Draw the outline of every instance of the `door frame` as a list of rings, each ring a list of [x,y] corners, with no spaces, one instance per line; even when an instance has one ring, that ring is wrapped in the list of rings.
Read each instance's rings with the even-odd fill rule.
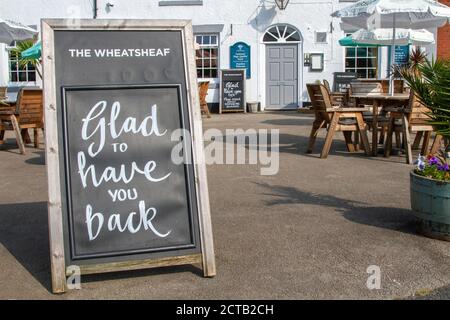
[[[266,108],[267,89],[266,84],[266,66],[267,62],[266,55],[266,45],[281,45],[285,44],[292,45],[297,45],[297,73],[298,71],[297,78],[297,101],[298,109],[303,108],[303,85],[304,81],[303,76],[303,38],[302,34],[299,29],[292,25],[287,23],[281,23],[277,25],[287,25],[295,29],[299,34],[301,39],[300,42],[285,42],[287,43],[275,42],[271,43],[263,42],[263,38],[267,31],[275,25],[271,25],[261,34],[258,48],[259,52],[258,62],[259,68],[258,72],[259,76],[258,84],[259,90],[259,98],[261,102],[261,110],[265,110]],[[282,110],[297,110],[293,108],[291,109],[270,109],[271,111]]]
[[[265,47],[265,55],[267,52],[269,47],[273,47],[277,46],[278,47],[287,46],[296,47],[297,49],[297,80],[296,78],[297,86],[297,107],[293,107],[271,108],[267,108],[267,110],[275,110],[273,111],[280,110],[280,111],[287,110],[297,110],[299,107],[299,91],[300,93],[299,84],[299,69],[300,69],[299,65],[298,52],[299,48],[298,43],[279,43],[267,44],[266,42]],[[267,102],[268,94],[267,90],[268,84],[267,78],[269,70],[268,71],[267,65],[268,61],[268,57],[266,55],[265,60],[265,80],[264,82],[265,102],[264,106],[267,107]]]

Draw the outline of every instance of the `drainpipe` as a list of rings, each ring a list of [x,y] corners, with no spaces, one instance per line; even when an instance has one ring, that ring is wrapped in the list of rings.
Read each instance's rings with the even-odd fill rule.
[[[98,13],[98,0],[93,0],[93,19],[97,19]]]

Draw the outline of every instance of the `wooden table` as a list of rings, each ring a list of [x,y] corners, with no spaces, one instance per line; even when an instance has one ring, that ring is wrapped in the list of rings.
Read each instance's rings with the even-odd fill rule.
[[[378,93],[374,94],[358,94],[352,95],[349,97],[355,100],[355,107],[362,103],[368,104],[372,104],[373,119],[372,132],[372,156],[377,156],[378,150],[378,112],[380,107],[384,107],[386,104],[404,106],[408,105],[410,97],[408,93],[404,93],[391,95],[386,93]],[[410,141],[409,136],[409,130],[406,130],[405,137],[406,142]],[[403,117],[404,126],[408,129],[408,121],[406,117]]]

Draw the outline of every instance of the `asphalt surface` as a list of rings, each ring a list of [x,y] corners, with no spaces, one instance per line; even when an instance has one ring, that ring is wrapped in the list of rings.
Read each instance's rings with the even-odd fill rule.
[[[0,150],[1,193],[0,198],[0,298],[7,299],[297,299],[448,299],[450,295],[450,243],[424,237],[417,233],[417,222],[410,212],[409,187],[409,173],[411,166],[406,165],[402,156],[394,156],[389,159],[366,157],[361,152],[352,154],[346,153],[342,135],[338,132],[328,160],[318,159],[325,133],[319,135],[315,152],[311,156],[305,153],[312,117],[304,114],[281,112],[282,113],[213,115],[212,119],[204,119],[205,128],[227,129],[232,128],[280,129],[279,153],[280,167],[278,174],[271,176],[260,176],[261,165],[208,165],[208,178],[217,264],[217,276],[212,279],[204,279],[198,266],[186,266],[88,276],[82,278],[82,290],[75,290],[63,295],[51,295],[46,200],[47,192],[43,149],[28,148],[27,156],[19,155],[12,138]],[[367,267],[377,265],[381,272],[381,289],[368,290],[366,283],[368,278]]]

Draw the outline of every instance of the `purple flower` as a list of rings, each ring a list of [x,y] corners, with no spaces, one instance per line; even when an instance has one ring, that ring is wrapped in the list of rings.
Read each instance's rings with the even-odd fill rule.
[[[448,164],[446,163],[447,164],[439,165],[437,166],[438,170],[443,171],[449,171],[449,169],[450,169]]]
[[[428,159],[429,165],[438,165],[440,163],[439,159],[433,156],[434,157],[432,157]]]
[[[419,156],[416,162],[417,168],[419,171],[423,171],[425,168],[425,157],[420,155]]]

